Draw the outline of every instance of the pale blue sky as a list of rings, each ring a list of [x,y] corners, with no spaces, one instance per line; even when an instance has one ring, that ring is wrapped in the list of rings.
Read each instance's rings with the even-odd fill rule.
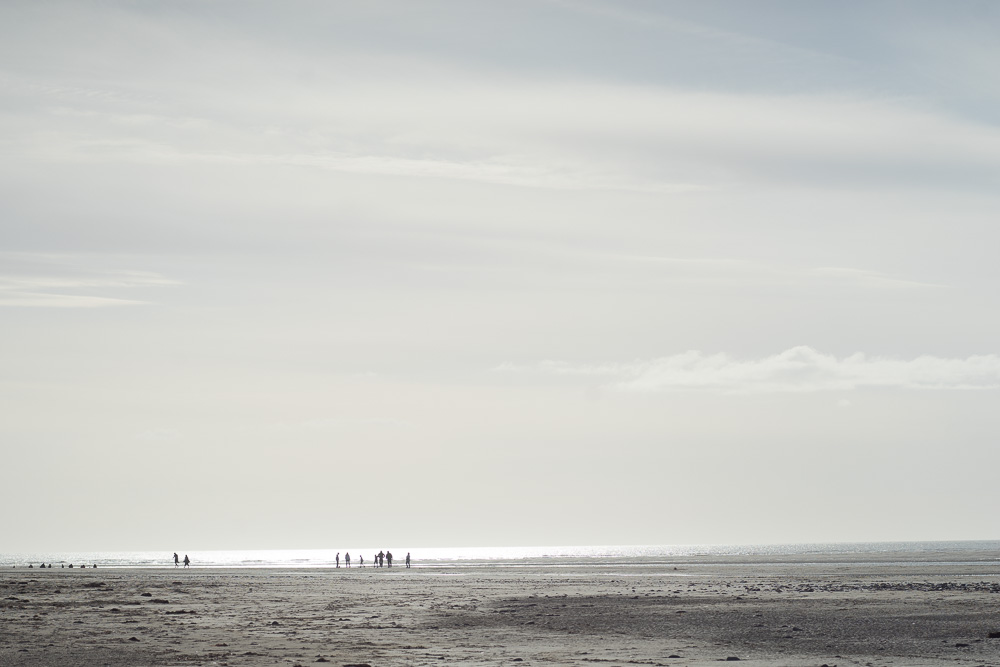
[[[993,73],[1000,8],[990,2],[524,2],[5,2],[0,11],[0,435],[6,463],[0,501],[19,510],[0,517],[5,550],[337,547],[342,544],[459,545],[744,542],[994,538],[1000,369],[997,248],[1000,88]]]

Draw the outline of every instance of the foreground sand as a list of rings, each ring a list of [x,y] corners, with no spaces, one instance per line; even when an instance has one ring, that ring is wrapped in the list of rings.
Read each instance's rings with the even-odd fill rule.
[[[0,572],[0,664],[6,667],[190,665],[432,665],[704,665],[737,659],[745,665],[1000,665],[1000,564],[987,562],[944,565],[820,563],[748,564],[690,561],[660,566],[589,568],[247,570],[11,569]]]

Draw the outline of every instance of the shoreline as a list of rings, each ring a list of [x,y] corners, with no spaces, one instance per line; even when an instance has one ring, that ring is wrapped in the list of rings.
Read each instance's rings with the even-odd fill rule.
[[[557,566],[565,564],[611,565],[615,566],[735,563],[797,563],[848,562],[858,564],[929,562],[945,564],[969,562],[1000,562],[1000,540],[967,540],[963,541],[813,543],[803,544],[558,546],[538,547],[411,547],[415,564],[422,566],[452,565],[479,566]],[[337,550],[331,549],[194,550],[187,550],[196,566],[233,567],[335,567]],[[0,570],[7,567],[41,563],[94,564],[101,566],[169,567],[173,565],[169,550],[147,551],[43,551],[0,554]],[[353,547],[349,550],[357,556],[374,554],[378,549]],[[398,557],[395,565],[403,567],[403,557]]]

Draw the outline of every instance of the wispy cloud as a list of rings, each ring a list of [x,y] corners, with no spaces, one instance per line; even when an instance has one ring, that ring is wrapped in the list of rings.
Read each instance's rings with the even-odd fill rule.
[[[666,13],[656,13],[624,6],[620,3],[612,3],[589,0],[548,0],[552,4],[598,17],[603,20],[611,20],[637,27],[654,30],[670,34],[684,33],[706,40],[720,48],[726,48],[731,50],[750,47],[779,54],[791,58],[845,62],[844,58],[823,52],[783,43],[746,33],[739,33],[688,20],[683,20]]]
[[[729,393],[753,393],[846,391],[869,387],[909,389],[1000,389],[1000,354],[978,355],[961,358],[922,356],[910,360],[881,357],[869,357],[860,353],[841,358],[819,352],[808,346],[798,346],[777,354],[756,359],[738,360],[723,354],[705,354],[699,351],[690,351],[676,355],[632,362],[595,365],[576,365],[559,361],[546,361],[531,367],[504,364],[495,370],[507,372],[531,372],[602,380],[618,390],[644,392],[696,390]]]
[[[59,308],[97,308],[141,305],[149,303],[145,300],[123,298],[111,295],[117,290],[174,285],[179,284],[155,272],[88,268],[81,264],[80,260],[58,255],[23,253],[0,253],[0,259],[7,270],[0,273],[0,307]]]
[[[58,80],[41,89],[7,88],[8,97],[39,106],[39,113],[6,117],[14,129],[8,150],[19,158],[57,162],[210,163],[255,166],[300,166],[353,173],[428,177],[561,190],[598,189],[671,193],[770,182],[833,186],[911,183],[933,188],[992,184],[1000,142],[996,127],[956,117],[913,100],[852,93],[777,94],[693,91],[679,86],[659,87],[599,82],[481,81],[470,73],[459,76],[460,85],[403,69],[321,88],[302,87],[286,81],[233,81],[224,96],[210,89],[177,87],[176,97],[185,104],[131,103],[102,93],[67,95]],[[142,100],[142,84],[123,80],[116,88],[133,91]],[[264,100],[252,94],[263,86],[284,92]],[[288,96],[301,100],[293,109],[281,102]]]
[[[516,155],[486,155],[468,160],[415,158],[397,155],[332,152],[300,153],[259,153],[232,151],[209,152],[178,149],[166,144],[127,139],[111,141],[66,141],[47,157],[62,161],[95,162],[131,162],[145,164],[215,164],[257,167],[264,166],[296,166],[348,173],[447,179],[558,190],[611,190],[652,193],[679,193],[706,190],[705,186],[683,181],[670,182],[639,178],[605,171],[577,161],[553,159],[543,162]]]
[[[0,289],[0,307],[58,308],[94,308],[145,305],[145,301],[119,299],[115,298],[77,295],[61,293],[43,293]]]
[[[620,262],[638,264],[673,272],[679,281],[694,283],[724,283],[747,284],[758,286],[807,285],[811,288],[824,287],[848,287],[862,289],[894,290],[924,288],[941,288],[945,285],[919,281],[871,270],[852,267],[801,267],[792,265],[723,258],[687,258],[646,255],[616,255],[611,258]]]

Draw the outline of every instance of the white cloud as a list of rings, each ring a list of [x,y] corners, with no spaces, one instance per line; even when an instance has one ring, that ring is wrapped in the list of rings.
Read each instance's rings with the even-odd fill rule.
[[[84,265],[95,260],[79,257],[30,253],[0,253],[0,258],[10,272],[0,273],[0,307],[61,308],[94,308],[141,305],[149,301],[123,298],[108,295],[107,291],[174,285],[179,284],[155,272],[94,268]]]
[[[603,2],[589,2],[578,0],[549,0],[552,4],[595,16],[602,20],[613,20],[636,27],[658,31],[666,35],[684,33],[703,39],[721,49],[725,48],[731,50],[740,49],[745,51],[747,47],[755,48],[759,51],[810,62],[823,61],[845,63],[845,59],[830,54],[778,42],[747,33],[740,33],[689,20],[683,20],[666,13],[645,11],[635,8],[630,8],[619,3]]]
[[[97,162],[110,161],[152,164],[215,164],[257,167],[264,166],[295,166],[350,173],[451,179],[496,184],[559,190],[576,190],[593,189],[656,193],[678,193],[698,191],[707,188],[693,183],[644,180],[613,173],[605,173],[591,165],[553,158],[544,163],[517,155],[485,156],[469,160],[412,158],[400,156],[330,152],[269,154],[241,152],[222,152],[214,153],[178,150],[168,145],[139,140],[65,142],[49,157],[63,161]]]
[[[388,63],[367,77],[338,79],[327,86],[309,86],[283,79],[233,79],[222,90],[173,83],[174,104],[146,100],[142,79],[126,77],[110,89],[86,95],[58,80],[29,89],[25,84],[0,87],[0,98],[37,106],[39,112],[24,116],[5,113],[3,120],[11,129],[8,150],[15,158],[59,162],[219,163],[258,166],[293,165],[355,173],[429,177],[554,189],[602,189],[669,193],[766,182],[824,184],[916,183],[925,188],[990,184],[999,162],[1000,134],[993,126],[950,115],[914,100],[845,93],[783,95],[693,91],[679,86],[659,87],[620,83],[484,80],[480,73],[457,72],[451,81],[404,64]],[[276,92],[263,100],[257,93],[263,87]]]
[[[729,393],[750,393],[847,391],[867,387],[914,389],[1000,389],[1000,355],[978,355],[965,358],[946,358],[923,356],[908,360],[867,356],[860,353],[842,358],[819,352],[807,346],[798,346],[777,354],[757,359],[735,360],[724,354],[705,354],[697,350],[667,357],[616,364],[592,365],[574,365],[557,361],[544,361],[531,370],[548,374],[601,378],[618,390],[643,392],[699,390]],[[496,370],[522,371],[527,369],[506,364]]]
[[[877,271],[848,267],[804,267],[737,259],[715,258],[685,258],[644,255],[616,255],[611,258],[624,262],[640,263],[673,271],[687,282],[703,282],[747,284],[772,286],[787,285],[807,285],[812,289],[823,287],[850,287],[860,289],[892,290],[926,288],[941,288],[946,286],[885,274]]]
[[[43,293],[6,290],[0,289],[0,307],[60,308],[93,308],[142,305],[148,303],[144,301],[55,293]]]

